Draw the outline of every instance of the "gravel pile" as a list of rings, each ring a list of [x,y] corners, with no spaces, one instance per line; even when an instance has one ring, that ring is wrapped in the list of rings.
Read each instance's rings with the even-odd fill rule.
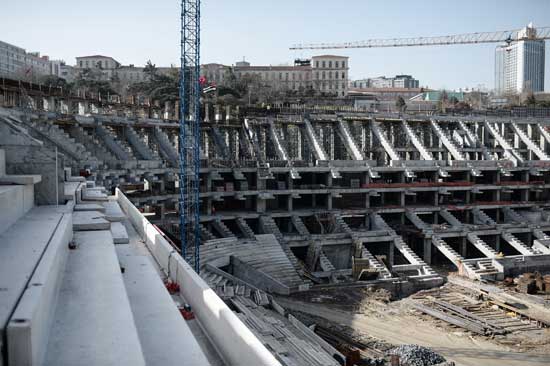
[[[446,361],[445,358],[428,348],[416,345],[402,345],[392,349],[387,353],[390,355],[398,355],[400,359],[402,365],[411,366],[429,366],[433,365],[440,364]]]

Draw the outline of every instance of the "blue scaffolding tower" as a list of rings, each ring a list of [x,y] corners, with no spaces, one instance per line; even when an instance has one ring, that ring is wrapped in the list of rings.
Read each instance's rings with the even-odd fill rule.
[[[195,271],[199,272],[200,260],[199,250],[200,242],[199,181],[200,157],[200,98],[201,92],[200,79],[200,0],[181,0],[181,61],[179,93],[180,99],[179,128],[179,140],[178,144],[179,160],[179,187],[180,193],[179,202],[180,224],[181,254],[184,259],[194,266]]]

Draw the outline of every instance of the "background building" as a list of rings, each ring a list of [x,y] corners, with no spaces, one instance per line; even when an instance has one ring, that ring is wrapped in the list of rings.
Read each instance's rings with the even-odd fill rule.
[[[545,40],[537,40],[529,39],[536,36],[536,30],[531,24],[518,33],[518,40],[505,45],[498,45],[495,52],[495,87],[497,94],[514,94],[526,92],[544,92]]]
[[[26,52],[26,50],[20,47],[12,45],[8,43],[0,41],[0,75],[3,76],[27,80],[32,80],[38,77],[52,74],[52,70],[51,63],[48,56],[40,56],[40,53],[36,52]]]
[[[410,75],[397,75],[394,77],[387,78],[389,77],[382,76],[374,78],[370,78],[357,80],[352,82],[352,87],[360,89],[369,88],[385,88],[383,89],[391,88],[414,89],[419,88],[419,81],[414,78]]]

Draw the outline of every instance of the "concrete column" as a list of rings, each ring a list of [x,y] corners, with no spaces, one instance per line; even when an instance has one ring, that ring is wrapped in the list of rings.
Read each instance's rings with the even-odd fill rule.
[[[228,105],[226,107],[226,117],[225,119],[228,124],[229,122],[230,121],[232,117],[231,116],[231,107],[232,106]]]
[[[174,105],[174,109],[173,118],[175,120],[179,120],[180,116],[180,103],[179,101],[175,101]]]
[[[405,192],[401,192],[400,195],[400,206],[404,207],[406,204],[406,197]]]
[[[203,118],[204,122],[210,122],[210,105],[209,103],[205,103],[204,108],[204,116]]]
[[[215,105],[214,108],[215,114],[214,119],[215,117],[215,122],[218,123],[220,122],[222,118],[221,115],[220,105]]]
[[[496,240],[495,249],[497,253],[501,252],[501,239],[500,235],[497,235]]]
[[[78,102],[78,114],[81,115],[85,115],[87,112],[87,107],[85,102]]]
[[[427,238],[425,239],[424,240],[424,262],[428,263],[426,264],[431,264],[432,262],[431,258],[432,256],[432,246],[431,239]]]
[[[467,255],[467,238],[463,236],[462,241],[460,244],[460,253],[465,259]]]
[[[394,241],[390,241],[389,247],[388,262],[391,268],[394,264],[394,254],[395,250],[394,248],[395,246]]]
[[[266,211],[266,201],[263,199],[257,199],[256,204],[256,209],[257,213],[265,213]]]
[[[327,208],[328,210],[332,210],[333,204],[333,198],[331,194],[329,193],[327,196]]]

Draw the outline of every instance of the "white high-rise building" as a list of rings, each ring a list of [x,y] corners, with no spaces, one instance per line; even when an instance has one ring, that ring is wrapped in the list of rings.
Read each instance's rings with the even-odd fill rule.
[[[518,39],[509,44],[497,46],[495,53],[495,88],[498,94],[513,94],[525,92],[544,92],[545,40],[536,40],[536,29],[530,24],[518,33]]]

